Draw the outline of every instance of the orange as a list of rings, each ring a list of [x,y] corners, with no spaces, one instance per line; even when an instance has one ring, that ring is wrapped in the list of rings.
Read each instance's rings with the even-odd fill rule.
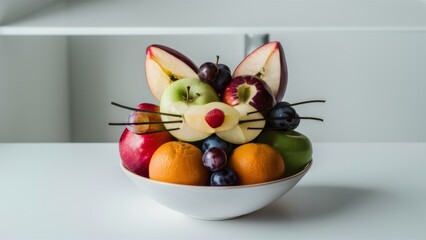
[[[189,185],[206,185],[209,175],[209,171],[204,166],[202,160],[202,153],[200,149],[189,143],[176,141],[172,141],[163,144],[155,151],[150,161],[149,168],[149,173],[150,179],[165,182]]]
[[[247,143],[236,148],[228,161],[228,167],[238,176],[238,184],[243,185],[261,183],[280,179],[284,176],[285,164],[283,159],[279,152],[276,149],[269,145],[260,143]]]

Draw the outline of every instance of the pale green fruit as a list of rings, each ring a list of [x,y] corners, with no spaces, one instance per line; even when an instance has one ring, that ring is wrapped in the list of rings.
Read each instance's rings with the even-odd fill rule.
[[[204,132],[192,128],[187,123],[184,117],[185,114],[192,105],[203,105],[212,102],[219,101],[219,97],[213,88],[209,85],[196,78],[186,78],[178,81],[174,82],[168,86],[162,95],[160,103],[160,112],[180,115],[180,117],[162,115],[161,117],[163,122],[181,120],[181,123],[176,123],[164,124],[166,129],[171,129],[180,128],[169,132],[178,139],[189,142],[198,141],[206,138],[212,134]]]
[[[312,158],[313,151],[311,142],[308,137],[299,132],[295,131],[265,130],[259,135],[256,141],[260,143],[264,143],[270,145],[278,150],[283,158],[285,163],[285,176],[290,176],[301,171]]]

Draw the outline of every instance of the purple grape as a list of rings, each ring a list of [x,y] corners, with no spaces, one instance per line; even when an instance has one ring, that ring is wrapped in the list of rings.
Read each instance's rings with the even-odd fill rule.
[[[286,131],[293,130],[298,127],[298,126],[300,122],[299,116],[296,112],[296,110],[292,107],[288,105],[291,105],[287,102],[280,102],[275,105],[275,107],[270,111],[269,116],[270,120],[266,121],[269,127],[278,128],[281,130]],[[282,119],[275,119],[277,118],[284,118]]]
[[[205,167],[211,171],[216,171],[220,170],[225,167],[225,166],[227,162],[227,156],[224,150],[221,149],[216,147],[214,147],[206,150],[203,155],[202,158],[203,163]]]
[[[202,64],[199,69],[198,71],[198,75],[201,81],[202,81],[208,84],[211,84],[216,81],[216,79],[219,73],[219,70],[216,64],[211,62],[207,62],[203,64]]]
[[[213,186],[231,186],[236,185],[237,181],[237,177],[235,173],[232,171],[226,168],[219,171],[213,172],[210,179],[210,185]]]
[[[220,68],[215,81],[212,82],[211,85],[215,90],[218,94],[222,94],[225,89],[230,82],[231,82],[232,78],[231,74],[226,69],[222,68]]]
[[[223,64],[218,64],[218,68],[221,69],[225,70],[231,74],[231,70],[230,69],[227,65]]]
[[[215,56],[217,57],[217,59],[216,63],[208,62],[203,63],[200,67],[198,71],[198,75],[201,81],[210,85],[211,85],[214,89],[219,95],[222,94],[226,87],[231,81],[232,77],[230,69],[227,65],[223,64],[219,64],[219,56]]]
[[[216,135],[211,135],[203,141],[202,146],[202,150],[204,153],[207,149],[215,147],[219,148],[225,151],[228,156],[229,156],[232,150],[233,146],[234,145],[228,142],[227,142]]]

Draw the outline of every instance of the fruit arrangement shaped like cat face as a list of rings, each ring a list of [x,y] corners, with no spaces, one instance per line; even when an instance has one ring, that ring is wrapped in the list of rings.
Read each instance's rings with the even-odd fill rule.
[[[203,164],[210,173],[210,186],[231,186],[241,182],[241,171],[229,167],[228,160],[240,160],[233,154],[239,146],[253,144],[262,145],[275,151],[279,164],[285,159],[286,176],[296,173],[312,158],[312,147],[308,138],[294,130],[299,124],[301,119],[323,120],[319,118],[299,116],[293,106],[306,103],[326,101],[316,100],[300,102],[292,104],[282,101],[287,85],[287,67],[283,49],[279,42],[270,42],[258,48],[245,57],[232,73],[228,66],[219,62],[219,56],[216,56],[216,62],[207,62],[198,67],[185,55],[169,47],[157,44],[148,46],[146,53],[146,81],[153,96],[159,101],[159,105],[144,103],[132,108],[115,103],[111,104],[133,111],[129,115],[126,123],[110,123],[110,125],[125,125],[126,127],[119,142],[120,153],[124,166],[133,172],[145,177],[150,177],[149,169],[151,157],[162,146],[176,139],[197,149],[201,149],[203,154],[198,165]],[[246,156],[251,155],[245,151],[239,155]],[[172,157],[174,153],[168,153],[167,157]],[[253,176],[251,171],[248,177]],[[200,144],[199,148],[193,147]]]
[[[248,55],[237,67],[232,74],[228,66],[219,62],[219,56],[216,56],[216,63],[206,62],[198,68],[187,56],[169,47],[157,44],[148,46],[146,52],[146,80],[153,96],[160,101],[161,122],[157,121],[151,124],[162,124],[164,131],[169,131],[177,139],[188,142],[200,141],[214,134],[233,144],[241,144],[249,142],[256,138],[265,127],[279,128],[283,126],[283,130],[292,130],[297,126],[301,118],[296,114],[287,114],[292,108],[286,103],[280,101],[284,95],[287,84],[287,67],[283,49],[280,43],[275,41],[261,46]],[[139,124],[147,124],[151,121],[147,116],[136,112],[131,114],[128,120],[128,129],[137,134],[143,134],[154,128]],[[283,106],[287,109],[273,109],[278,101],[277,106]],[[146,123],[135,123],[139,120]]]

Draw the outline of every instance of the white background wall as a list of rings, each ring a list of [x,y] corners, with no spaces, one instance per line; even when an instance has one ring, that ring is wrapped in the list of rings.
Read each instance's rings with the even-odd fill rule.
[[[327,99],[327,104],[302,105],[297,107],[301,115],[321,117],[325,119],[324,123],[306,120],[301,123],[299,130],[305,133],[315,141],[326,142],[375,142],[426,141],[426,128],[421,127],[426,116],[423,106],[426,102],[426,96],[423,92],[426,88],[426,49],[426,33],[364,32],[291,32],[282,35],[272,35],[270,40],[278,40],[283,43],[289,68],[289,86],[284,100],[294,102],[312,99]],[[151,43],[162,43],[180,50],[200,65],[206,61],[213,61],[216,54],[222,56],[223,62],[229,64],[232,69],[243,59],[243,36],[178,36],[162,37],[74,37],[70,39],[71,66],[73,93],[73,140],[82,141],[117,140],[121,128],[108,127],[106,122],[124,120],[129,112],[107,105],[112,100],[136,106],[139,102],[155,102],[148,90],[144,75],[145,47]]]
[[[69,90],[68,71],[67,42],[65,37],[0,37],[0,142],[13,142],[66,141],[70,140]]]
[[[244,58],[244,35],[212,36],[74,36],[70,37],[50,36],[35,37],[23,36],[9,37],[0,35],[0,142],[62,142],[66,141],[87,142],[117,141],[122,128],[107,126],[108,121],[125,121],[128,111],[113,107],[108,103],[115,101],[130,105],[136,105],[141,102],[155,102],[148,89],[145,80],[145,48],[152,43],[165,44],[184,53],[199,65],[206,61],[214,61],[217,54],[221,55],[221,60],[233,69]],[[426,96],[423,92],[426,88],[426,33],[418,31],[327,31],[289,31],[279,35],[271,35],[269,40],[280,40],[284,46],[289,70],[289,83],[284,100],[292,102],[314,99],[326,99],[328,103],[297,106],[300,115],[321,117],[325,119],[324,123],[304,120],[298,128],[316,142],[403,142],[426,141],[426,128],[422,125],[426,115],[424,108]],[[2,0],[0,6],[6,6],[10,10],[0,9],[0,22],[13,19],[13,15],[25,15],[29,9],[48,4],[49,0],[37,1],[38,6],[23,5],[22,1]]]

